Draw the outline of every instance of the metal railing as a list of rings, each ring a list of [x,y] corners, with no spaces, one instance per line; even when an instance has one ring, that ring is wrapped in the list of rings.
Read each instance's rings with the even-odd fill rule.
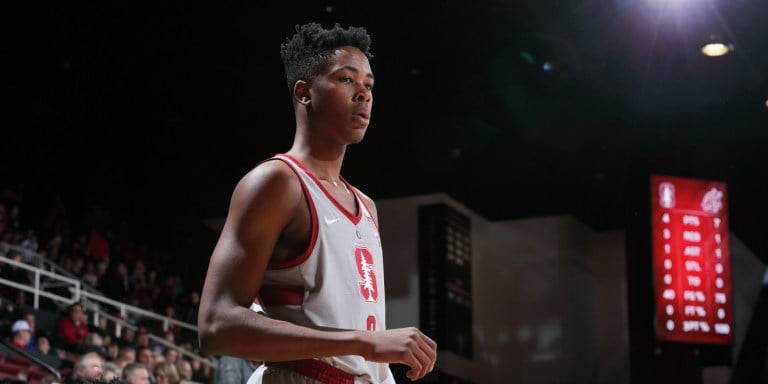
[[[42,256],[38,253],[32,250],[24,248],[18,245],[10,244],[4,242],[0,242],[0,254],[7,255],[8,251],[13,250],[18,252],[22,255],[22,259],[25,263],[56,274],[60,276],[68,277],[72,279],[79,280],[75,274],[54,262]],[[100,292],[88,284],[84,284],[82,288],[91,292]]]
[[[174,349],[181,354],[200,361],[203,363],[215,368],[217,363],[216,359],[212,357],[207,358],[185,349],[167,341],[165,339],[149,333],[150,340],[165,347]],[[120,337],[123,328],[127,328],[136,331],[139,327],[122,319],[106,313],[100,312],[96,312],[94,321],[97,322],[99,317],[103,317],[114,323],[116,329],[115,336]]]
[[[39,301],[41,296],[46,297],[54,301],[69,305],[80,301],[81,287],[82,283],[78,280],[67,277],[16,261],[8,258],[4,256],[0,256],[0,261],[6,265],[11,265],[34,273],[33,283],[31,282],[32,286],[10,280],[4,278],[0,278],[0,283],[33,294],[33,308],[39,309]],[[70,289],[74,296],[68,297],[52,292],[43,290],[51,286],[42,284],[41,276],[43,276],[71,287]]]
[[[177,326],[188,330],[197,333],[199,329],[194,325],[165,316],[118,301],[110,299],[95,291],[83,289],[88,285],[77,279],[61,275],[41,268],[16,261],[6,257],[5,251],[0,258],[0,263],[17,267],[33,273],[34,277],[32,282],[28,285],[3,278],[0,278],[0,283],[33,294],[33,307],[39,310],[41,297],[48,298],[58,304],[70,305],[76,303],[80,303],[93,313],[93,325],[98,325],[100,316],[106,318],[115,325],[115,336],[119,337],[123,328],[138,329],[138,325],[125,320],[130,317],[136,317],[142,320],[154,320],[161,324],[163,331],[167,331],[171,325]],[[153,334],[149,334],[150,340],[176,350],[181,354],[197,360],[215,368],[218,360],[213,357],[205,357],[189,351]],[[63,286],[72,295],[66,296],[53,292],[46,291],[47,288],[54,287],[58,288]],[[114,316],[103,307],[108,306],[120,313],[120,317]],[[49,281],[43,281],[42,277],[46,277]]]
[[[137,316],[145,320],[148,319],[155,320],[161,323],[163,332],[167,331],[172,324],[192,331],[197,333],[198,329],[197,326],[175,319],[171,318],[118,301],[110,299],[105,296],[83,291],[74,293],[84,299],[98,304],[107,305],[119,311],[121,319],[125,319],[133,316]],[[69,288],[74,292],[78,288]],[[100,307],[92,309],[102,309]],[[88,306],[93,307],[92,304]]]

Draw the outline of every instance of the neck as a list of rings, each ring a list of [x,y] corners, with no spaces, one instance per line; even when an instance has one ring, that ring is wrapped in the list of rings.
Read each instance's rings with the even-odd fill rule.
[[[317,171],[316,175],[330,175],[336,178],[339,174],[348,143],[341,141],[341,138],[329,135],[329,132],[333,131],[332,127],[327,126],[331,123],[316,119],[312,119],[303,105],[299,105],[296,110],[296,123],[293,144],[289,152],[298,158],[306,160],[320,166],[320,169],[313,169],[313,171]]]
[[[338,180],[334,180],[330,178],[326,179],[318,176],[318,178],[320,181],[325,183],[328,187],[332,187],[335,189],[339,191],[345,192],[348,194],[352,193],[351,192],[350,190],[344,182],[339,179]]]
[[[340,180],[340,172],[343,160],[344,150],[344,146],[339,153],[334,154],[333,151],[318,151],[314,148],[309,146],[295,146],[287,153],[296,158],[313,174],[321,181],[327,183],[327,185],[337,190],[351,194],[349,188]]]
[[[340,172],[343,158],[327,160],[313,156],[310,154],[303,154],[290,151],[288,153],[296,158],[319,179],[331,182],[339,182],[340,178]]]

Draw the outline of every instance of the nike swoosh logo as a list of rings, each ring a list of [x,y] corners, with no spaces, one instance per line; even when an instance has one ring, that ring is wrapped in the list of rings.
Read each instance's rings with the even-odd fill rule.
[[[325,223],[328,225],[332,224],[338,221],[340,219],[338,218],[329,219],[328,217],[324,217]]]

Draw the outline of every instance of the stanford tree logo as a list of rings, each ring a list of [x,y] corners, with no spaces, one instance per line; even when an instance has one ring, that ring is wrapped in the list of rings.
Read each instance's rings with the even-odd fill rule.
[[[377,302],[378,294],[377,282],[374,269],[373,259],[370,251],[366,248],[362,248],[358,247],[355,251],[355,255],[358,272],[361,277],[361,281],[359,282],[361,293],[366,302]]]

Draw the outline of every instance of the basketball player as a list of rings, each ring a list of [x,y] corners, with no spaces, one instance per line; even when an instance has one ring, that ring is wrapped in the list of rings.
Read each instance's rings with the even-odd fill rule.
[[[213,251],[202,292],[198,322],[201,348],[208,354],[233,356],[260,362],[248,383],[395,383],[389,363],[406,364],[408,379],[419,380],[433,369],[436,359],[436,343],[416,328],[385,329],[385,299],[382,252],[375,204],[371,199],[341,177],[340,172],[347,145],[358,143],[363,139],[371,117],[374,77],[370,65],[370,37],[364,28],[335,26],[326,30],[316,22],[296,27],[296,33],[280,47],[295,112],[296,127],[293,145],[289,151],[261,161],[238,182],[232,195],[224,228]]]

